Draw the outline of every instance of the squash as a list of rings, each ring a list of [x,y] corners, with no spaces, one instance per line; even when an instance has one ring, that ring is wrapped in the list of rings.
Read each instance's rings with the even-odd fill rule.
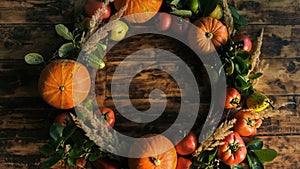
[[[41,96],[45,101],[45,102],[54,107],[60,109],[69,109],[74,107],[79,104],[87,97],[90,90],[91,84],[90,74],[85,66],[73,60],[65,59],[58,59],[51,62],[47,65],[43,69],[40,74],[40,77],[38,81],[38,86],[39,92]]]
[[[221,46],[226,44],[228,40],[228,33],[227,28],[223,23],[218,20],[211,17],[201,17],[192,23],[196,26],[191,26],[191,27],[188,34],[188,40],[191,47],[195,49],[201,54],[208,54],[212,53],[217,50]]]
[[[143,139],[142,144],[137,144],[137,142],[134,142],[131,146],[129,152],[129,156],[132,156],[134,154],[139,155],[142,157],[140,158],[128,158],[128,162],[129,166],[130,169],[175,169],[177,164],[177,156],[176,151],[173,144],[169,139],[162,135],[148,134],[142,137],[143,138],[148,138],[144,140]],[[170,147],[170,149],[162,153],[160,152],[163,150]],[[155,154],[155,155],[148,157],[146,156],[150,154]],[[156,136],[157,137],[152,137],[152,136]]]
[[[118,12],[121,8],[127,4],[128,5],[126,10],[124,11],[123,16],[128,16],[124,18],[131,23],[144,23],[151,19],[159,10],[162,4],[163,0],[114,0],[114,5],[117,11],[118,9]]]

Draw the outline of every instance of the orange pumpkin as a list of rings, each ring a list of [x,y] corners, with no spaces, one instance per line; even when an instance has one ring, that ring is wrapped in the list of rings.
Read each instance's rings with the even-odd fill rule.
[[[142,23],[146,22],[152,18],[159,10],[162,4],[163,0],[114,0],[114,5],[117,10],[119,10],[124,6],[127,4],[128,5],[126,10],[124,11],[123,16],[127,16],[126,19],[128,21],[132,23]]]
[[[73,60],[63,59],[58,59],[60,60],[55,60],[47,65],[45,67],[40,74],[40,77],[38,83],[38,88],[41,95],[44,100],[50,105],[56,108],[61,109],[68,109],[72,108],[82,102],[87,96],[89,92],[91,86],[91,82],[90,75],[88,71],[85,66]]]
[[[203,17],[198,19],[193,23],[196,26],[192,26],[189,32],[188,36],[189,44],[202,54],[206,54],[211,53],[215,51],[221,46],[226,44],[228,39],[228,33],[227,28],[223,23],[218,20],[211,17]]]
[[[175,169],[177,164],[177,155],[174,146],[170,140],[164,136],[160,135],[149,134],[142,137],[147,139],[143,140],[142,144],[133,143],[131,146],[129,153],[132,154],[137,154],[141,156],[147,156],[147,154],[154,154],[154,155],[150,157],[132,158],[128,158],[128,162],[129,166],[130,169]],[[170,149],[162,153],[161,152],[161,151],[166,149],[166,147],[170,147]],[[156,137],[151,137],[153,136],[158,136]]]

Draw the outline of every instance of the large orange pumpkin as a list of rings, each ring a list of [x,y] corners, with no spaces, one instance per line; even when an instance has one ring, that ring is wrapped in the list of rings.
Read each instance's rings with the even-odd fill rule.
[[[127,4],[128,5],[126,10],[124,11],[123,16],[127,16],[126,19],[127,20],[130,22],[135,23],[142,23],[146,22],[152,18],[159,10],[162,4],[163,0],[114,0],[114,5],[117,10],[119,10],[124,6]]]
[[[40,74],[40,77],[38,83],[38,88],[41,95],[44,100],[50,105],[56,108],[61,109],[68,109],[72,108],[82,102],[87,96],[89,92],[91,86],[91,82],[90,75],[88,71],[85,66],[73,60],[65,59],[61,59],[53,61],[47,65],[45,67]]]
[[[129,166],[130,169],[175,169],[177,164],[177,156],[176,151],[173,144],[169,139],[162,135],[159,135],[149,134],[144,136],[141,138],[146,138],[143,142],[143,144],[139,144],[135,143],[132,144],[130,149],[129,154],[137,154],[141,156],[147,156],[147,154],[152,154],[154,155],[149,157],[135,158],[128,158],[128,162]],[[166,147],[170,147],[170,149],[162,153],[161,152],[161,151],[166,149]],[[153,136],[158,136],[156,137],[151,137]]]
[[[193,47],[199,52],[203,54],[206,54],[211,53],[215,51],[221,46],[226,44],[228,39],[228,33],[227,28],[223,23],[218,20],[211,17],[203,17],[198,19],[193,23],[196,26],[191,26],[191,28],[188,35],[189,44]]]

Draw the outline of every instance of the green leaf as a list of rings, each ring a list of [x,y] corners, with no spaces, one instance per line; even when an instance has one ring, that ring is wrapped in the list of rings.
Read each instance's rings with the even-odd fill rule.
[[[231,11],[234,21],[234,23],[240,25],[240,26],[244,26],[248,25],[248,22],[246,18],[238,13],[238,12],[233,6],[229,5],[228,6]]]
[[[31,65],[35,65],[39,64],[44,63],[44,59],[42,55],[38,53],[30,53],[26,55],[25,56],[24,58],[26,63]]]
[[[58,138],[62,137],[63,133],[64,127],[62,126],[57,123],[53,123],[50,127],[50,135],[53,140],[58,140]]]
[[[239,67],[239,74],[244,74],[244,75],[248,74],[248,72],[250,68],[251,65],[249,61],[242,58],[243,57],[237,56],[236,55],[236,59],[238,63]]]
[[[90,140],[88,140],[84,145],[84,149],[89,149],[94,145],[95,145],[94,141]]]
[[[74,39],[73,35],[68,29],[65,25],[61,24],[57,24],[55,27],[55,29],[58,35],[59,35],[65,39],[68,40],[72,40]]]
[[[82,150],[77,148],[74,148],[70,150],[69,155],[70,158],[77,158],[81,157],[84,153]]]
[[[185,17],[191,17],[192,15],[192,11],[190,10],[177,10],[170,12],[172,14]]]
[[[247,149],[254,150],[258,150],[262,149],[263,145],[263,140],[261,139],[256,139],[252,141],[247,145]]]
[[[96,44],[99,46],[104,50],[108,49],[107,48],[107,45],[104,44],[99,42],[99,43]]]
[[[49,144],[46,144],[40,147],[39,148],[39,152],[40,152],[44,155],[46,155],[54,153],[56,150],[56,148]]]
[[[233,169],[243,169],[245,168],[241,165],[243,164],[238,164],[234,165],[231,165],[230,168]]]
[[[63,131],[63,135],[66,140],[72,136],[75,131],[76,131],[77,127],[75,124],[72,123],[68,125],[68,127],[67,125]]]
[[[209,16],[212,11],[213,13],[213,11],[216,7],[219,2],[219,0],[212,0],[206,1],[208,0],[203,0],[201,1],[203,14],[205,16]]]
[[[251,74],[249,77],[249,79],[253,80],[258,78],[262,76],[264,74],[260,72],[259,73]]]
[[[211,153],[209,155],[208,163],[210,163],[215,157],[217,153],[217,149],[216,147],[214,151],[210,151]]]
[[[237,52],[236,50],[236,55],[240,57],[244,60],[246,60],[250,58],[251,54],[251,53],[243,51],[244,50],[238,50]],[[234,43],[244,43],[241,41],[237,41]]]
[[[89,63],[90,66],[96,69],[103,69],[105,66],[105,64],[102,59],[101,59],[97,56],[91,53],[91,54],[88,55],[88,58],[90,62]]]
[[[250,168],[255,169],[264,169],[264,167],[262,163],[261,162],[253,152],[248,152],[247,157],[249,164]]]
[[[63,160],[58,156],[53,156],[49,157],[42,162],[41,164],[41,168],[45,169],[49,169],[50,167],[54,165],[61,160]]]
[[[270,162],[274,160],[277,156],[278,155],[276,151],[273,149],[263,149],[259,150],[253,150],[253,151],[261,162],[263,163],[266,162]]]
[[[102,153],[101,151],[97,149],[98,150],[94,150],[90,155],[88,159],[88,160],[92,162],[102,157],[104,157],[103,151]]]
[[[247,19],[243,16],[241,14],[239,18],[234,20],[234,23],[240,25],[240,26],[244,26],[248,25],[248,23]]]
[[[231,11],[232,17],[235,18],[239,18],[240,16],[238,12],[235,8],[236,7],[234,7],[230,5],[228,5],[228,6]]]
[[[179,0],[173,0],[168,4],[172,5],[177,6],[177,4],[181,1]]]
[[[58,52],[59,57],[63,57],[62,58],[66,57],[69,52],[75,49],[75,48],[72,42],[68,42],[70,43],[66,43],[61,46],[58,51]]]
[[[75,166],[76,163],[74,158],[68,158],[67,160],[67,164],[71,166]]]

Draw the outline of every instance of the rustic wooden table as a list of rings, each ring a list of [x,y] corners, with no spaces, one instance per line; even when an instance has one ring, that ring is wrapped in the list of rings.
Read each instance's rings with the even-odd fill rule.
[[[40,161],[43,159],[38,151],[38,147],[46,143],[49,139],[48,129],[54,110],[41,99],[37,91],[37,80],[42,66],[31,66],[26,64],[23,59],[24,55],[30,52],[38,52],[49,58],[63,42],[55,33],[54,25],[60,23],[72,25],[74,16],[82,9],[83,0],[64,0],[60,1],[46,0],[37,1],[33,0],[16,1],[10,0],[0,0],[0,7],[0,150],[0,169],[33,168],[39,168]],[[271,0],[239,0],[234,2],[239,12],[247,18],[250,24],[241,31],[247,34],[254,40],[263,27],[265,31],[261,59],[270,65],[256,89],[262,91],[274,100],[276,104],[288,102],[293,102],[297,103],[286,108],[293,113],[266,119],[258,132],[258,136],[265,141],[265,146],[276,149],[279,153],[275,161],[266,164],[266,168],[300,168],[300,115],[299,108],[300,96],[299,81],[300,73],[299,68],[300,64],[299,47],[300,20],[299,15],[300,2],[296,0]],[[103,97],[108,105],[112,104],[109,99],[109,91],[108,94]],[[107,65],[113,66],[119,61],[111,59]],[[138,102],[132,102],[138,106]]]

